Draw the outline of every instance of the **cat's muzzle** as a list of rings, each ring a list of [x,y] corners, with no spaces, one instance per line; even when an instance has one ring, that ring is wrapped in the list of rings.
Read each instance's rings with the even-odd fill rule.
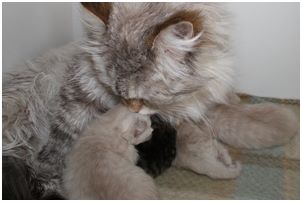
[[[126,105],[128,109],[132,112],[138,113],[142,108],[144,104],[143,100],[141,99],[122,99],[122,103]]]

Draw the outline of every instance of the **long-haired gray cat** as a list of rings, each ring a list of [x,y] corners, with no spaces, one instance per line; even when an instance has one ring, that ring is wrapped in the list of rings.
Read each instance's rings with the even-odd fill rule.
[[[121,98],[127,100],[137,100],[143,106],[140,113],[157,113],[176,127],[177,133],[177,153],[174,165],[216,178],[233,178],[239,175],[241,168],[240,164],[233,161],[220,141],[236,147],[249,148],[260,148],[283,144],[297,133],[299,125],[293,113],[285,108],[271,104],[240,105],[232,87],[233,73],[229,47],[228,16],[219,3],[83,3],[84,8],[83,17],[87,32],[87,38],[73,47],[50,54],[33,62],[29,70],[15,75],[3,85],[3,155],[21,157],[35,172],[31,176],[36,185],[33,192],[43,196],[54,191],[61,191],[61,178],[65,155],[86,126],[99,114],[104,112],[120,102]]]
[[[64,187],[66,191],[67,198],[72,199],[148,199],[154,199],[158,198],[156,189],[152,178],[148,175],[140,168],[135,166],[138,156],[137,152],[134,146],[144,141],[150,137],[152,132],[150,117],[148,116],[130,112],[126,107],[120,104],[96,119],[89,126],[81,135],[81,136],[67,156],[66,164],[66,168],[63,175]]]

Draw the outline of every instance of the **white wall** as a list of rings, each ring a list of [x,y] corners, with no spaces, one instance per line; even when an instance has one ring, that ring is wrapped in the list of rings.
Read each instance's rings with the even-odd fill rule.
[[[11,70],[15,65],[19,64],[44,52],[48,49],[56,47],[65,44],[73,39],[72,18],[72,3],[2,3],[2,40],[3,44],[2,51],[3,52],[2,59],[3,71],[6,72]]]
[[[299,3],[228,3],[227,6],[233,14],[234,25],[233,30],[233,35],[235,55],[235,67],[237,71],[237,87],[238,91],[252,94],[262,96],[286,98],[299,98],[299,30]],[[21,62],[22,60],[29,59],[53,47],[64,44],[72,40],[81,36],[81,28],[77,3],[3,3],[3,71],[9,71],[13,65]]]
[[[261,96],[265,96],[285,98],[299,98],[299,91],[300,49],[299,42],[300,31],[299,3],[229,3],[229,9],[233,12],[234,30],[233,36],[235,51],[235,63],[237,71],[237,88],[239,91]]]

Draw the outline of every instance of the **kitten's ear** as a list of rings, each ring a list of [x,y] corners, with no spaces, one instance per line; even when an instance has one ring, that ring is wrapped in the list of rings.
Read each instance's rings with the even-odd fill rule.
[[[146,118],[142,119],[143,118],[138,118],[135,124],[135,128],[132,140],[132,144],[136,145],[148,140],[151,136],[153,129],[151,127],[151,122],[150,118]],[[142,117],[140,114],[139,117]]]
[[[85,8],[101,20],[102,20],[105,25],[107,25],[109,20],[110,12],[111,12],[112,4],[107,2],[81,2],[82,6]]]

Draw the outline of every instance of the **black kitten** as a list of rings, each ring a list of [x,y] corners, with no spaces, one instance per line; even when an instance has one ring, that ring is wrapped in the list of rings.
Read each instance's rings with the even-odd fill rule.
[[[136,146],[137,151],[138,149],[139,159],[137,165],[146,171],[150,176],[156,177],[162,173],[171,166],[172,162],[175,158],[176,154],[176,135],[177,133],[173,126],[166,122],[158,115],[152,115],[151,118],[153,131],[151,139],[147,141]]]

